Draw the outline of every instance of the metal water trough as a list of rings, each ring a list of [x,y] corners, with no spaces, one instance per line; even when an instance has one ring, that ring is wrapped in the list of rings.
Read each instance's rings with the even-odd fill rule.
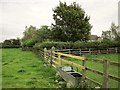
[[[73,69],[69,66],[63,66],[61,67],[57,67],[57,70],[62,78],[68,83],[71,83],[72,85],[72,87],[77,87],[82,79],[82,75],[80,73],[73,71]]]

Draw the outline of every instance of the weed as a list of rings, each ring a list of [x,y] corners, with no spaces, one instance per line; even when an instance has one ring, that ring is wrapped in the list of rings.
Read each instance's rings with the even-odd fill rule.
[[[27,72],[23,69],[21,69],[16,72]]]
[[[7,65],[9,63],[3,63],[3,65]]]

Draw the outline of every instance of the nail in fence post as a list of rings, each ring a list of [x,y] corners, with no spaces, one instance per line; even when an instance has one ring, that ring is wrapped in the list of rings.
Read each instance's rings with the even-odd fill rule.
[[[108,60],[104,60],[103,67],[103,83],[102,87],[104,88],[108,88],[108,83],[109,77],[108,79],[109,70],[108,72],[109,65],[109,61]]]

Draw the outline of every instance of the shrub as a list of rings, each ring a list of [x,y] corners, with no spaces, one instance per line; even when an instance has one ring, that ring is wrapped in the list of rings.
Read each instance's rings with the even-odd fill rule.
[[[25,41],[22,43],[23,48],[25,46],[29,47],[33,47],[34,44],[35,46],[36,41],[32,39],[29,39]]]
[[[50,41],[46,41],[42,43],[36,43],[34,46],[34,48],[39,49],[47,48],[48,49],[52,49],[50,48],[55,47],[57,49],[63,49],[72,48],[73,46],[72,47],[73,43],[71,42],[56,42]]]
[[[120,45],[120,43],[113,41],[104,41],[100,42],[96,41],[89,42],[83,41],[77,41],[73,43],[74,42],[56,42],[50,41],[46,41],[41,43],[36,43],[34,46],[34,48],[39,49],[45,49],[43,48],[52,49],[50,48],[55,47],[57,49],[77,49],[81,48],[84,49],[88,48],[101,49],[113,47],[119,47]]]

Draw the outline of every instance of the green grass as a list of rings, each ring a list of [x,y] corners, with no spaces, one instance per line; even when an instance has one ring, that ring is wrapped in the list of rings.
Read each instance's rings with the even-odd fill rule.
[[[120,55],[120,54],[107,54],[95,55],[91,55],[87,54],[89,55],[84,55],[88,58],[91,58],[102,59],[100,60],[104,59],[102,60],[106,59],[110,61],[117,62],[118,62],[118,58],[119,60],[118,55]],[[93,69],[103,72],[103,64],[98,63],[90,61],[87,61],[86,64],[86,66],[92,69]],[[87,71],[86,74],[88,77],[92,79],[101,83],[101,85],[103,81],[103,77],[100,75]],[[118,67],[110,65],[109,68],[109,74],[116,76],[118,76],[118,69],[119,71]],[[112,88],[118,88],[118,82],[114,80],[109,79],[109,87]],[[82,65],[82,62],[79,60],[78,60],[71,58],[64,58],[68,60],[76,63]],[[79,72],[82,72],[82,70],[79,70]]]
[[[2,87],[2,49],[0,49],[0,90]]]
[[[55,69],[54,71],[54,69],[49,67],[44,64],[43,63],[42,59],[36,55],[32,52],[28,51],[23,51],[20,49],[3,49],[2,52],[2,87],[5,88],[57,88],[57,86],[54,82]]]
[[[3,49],[2,56],[2,79],[3,79],[2,83],[2,87],[5,88],[35,88],[56,88],[59,86],[54,83],[55,70],[54,69],[49,67],[44,64],[43,63],[42,59],[36,55],[32,52],[27,51],[23,51],[20,49]],[[118,62],[118,55],[120,55],[120,54],[104,54],[99,55],[86,55],[86,57],[90,58],[105,59],[116,62]],[[87,61],[86,64],[86,66],[91,68],[102,72],[103,70],[103,65],[98,63]],[[97,74],[92,73],[87,71],[86,75],[90,78],[99,82],[102,83],[103,77]],[[110,66],[109,73],[113,75],[118,76],[118,68],[114,66]],[[118,87],[118,82],[115,81],[110,79],[109,82],[109,87],[114,88]],[[70,61],[74,62],[78,64],[81,64],[82,62],[78,60],[71,58],[64,58]],[[80,69],[79,72],[82,72]]]

